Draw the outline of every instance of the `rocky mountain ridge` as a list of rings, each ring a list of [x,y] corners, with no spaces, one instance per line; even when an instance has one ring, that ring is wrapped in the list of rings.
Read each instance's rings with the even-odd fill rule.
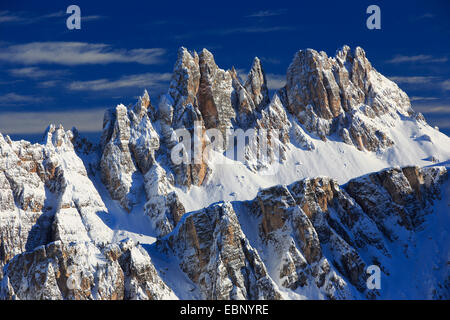
[[[447,218],[441,206],[448,200],[447,169],[441,166],[424,167],[432,157],[445,161],[450,158],[450,139],[427,124],[423,117],[412,110],[407,95],[373,68],[362,49],[344,46],[333,59],[312,49],[299,51],[288,69],[286,85],[270,98],[266,77],[259,59],[255,58],[247,79],[242,82],[235,70],[221,70],[208,50],[197,53],[180,48],[169,91],[154,107],[146,90],[135,105],[119,105],[105,112],[101,141],[97,146],[82,138],[77,131],[49,125],[42,145],[13,140],[0,134],[0,264],[0,299],[298,299],[348,299],[396,297],[411,289],[415,298],[448,298],[447,256],[445,252],[433,253],[430,264],[414,263],[430,273],[425,275],[429,287],[420,287],[421,276],[407,285],[374,292],[365,287],[367,265],[378,265],[389,280],[404,282],[398,266],[419,256],[425,244],[434,247],[449,243],[442,230],[447,225],[432,222]],[[269,134],[267,157],[261,157],[263,140],[249,135],[242,159],[228,159],[222,152],[232,147],[231,130],[266,130]],[[191,161],[197,152],[202,153],[214,142],[212,136],[202,135],[213,129],[223,136],[222,151],[213,150],[199,161],[173,162],[170,156],[175,147],[188,141],[180,132],[201,133],[196,145],[181,148],[181,155]],[[369,175],[374,169],[394,166]],[[421,238],[427,233],[434,243]]]

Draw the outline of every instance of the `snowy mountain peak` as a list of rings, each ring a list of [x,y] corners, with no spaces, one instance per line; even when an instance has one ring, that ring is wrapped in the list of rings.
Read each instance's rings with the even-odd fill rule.
[[[377,72],[362,49],[343,46],[333,58],[312,49],[298,51],[287,71],[286,86],[269,97],[266,75],[259,59],[255,58],[246,81],[241,81],[235,69],[225,70],[218,66],[211,52],[203,49],[199,54],[180,47],[167,93],[154,107],[146,90],[133,105],[120,104],[105,111],[101,140],[98,146],[84,139],[76,129],[65,131],[61,125],[48,127],[42,144],[13,140],[0,134],[0,267],[0,298],[17,299],[158,299],[169,298],[198,299],[332,299],[393,297],[448,298],[447,255],[439,247],[448,242],[448,170],[435,164],[446,164],[450,158],[450,138],[428,125],[423,117],[412,110],[408,96],[394,83]],[[379,291],[370,291],[365,285],[366,269],[370,264],[379,266],[389,285]],[[82,287],[73,288],[65,281],[74,274],[81,277]]]
[[[103,181],[114,199],[120,200],[123,206],[130,211],[139,201],[140,195],[144,194],[144,176],[154,164],[159,164],[171,181],[173,187],[189,191],[192,186],[207,186],[219,178],[222,168],[202,156],[199,163],[194,158],[195,152],[185,154],[187,161],[173,163],[171,151],[184,139],[190,140],[186,148],[203,152],[211,142],[207,136],[194,137],[196,128],[200,128],[203,133],[211,129],[217,129],[222,133],[225,150],[233,143],[228,130],[265,130],[270,134],[277,134],[268,147],[266,158],[259,150],[262,141],[254,136],[244,148],[241,164],[246,175],[251,176],[255,170],[267,169],[276,162],[281,162],[281,170],[272,183],[283,183],[300,158],[312,166],[303,165],[303,173],[331,175],[337,164],[329,154],[341,153],[344,162],[348,163],[349,169],[339,170],[340,181],[368,172],[368,168],[376,162],[379,169],[394,164],[425,164],[418,162],[431,156],[448,157],[448,150],[445,146],[449,139],[428,126],[424,120],[412,110],[407,96],[396,84],[379,74],[371,65],[361,47],[353,50],[345,45],[332,59],[323,52],[308,49],[297,52],[287,72],[287,85],[269,98],[266,77],[259,58],[255,58],[247,79],[243,84],[234,69],[225,71],[217,66],[211,52],[203,49],[199,54],[180,47],[168,93],[162,97],[156,109],[152,105],[146,91],[132,107],[121,105],[106,112],[101,143],[103,152],[100,164]],[[439,142],[430,146],[412,138],[422,132]],[[410,151],[411,147],[418,151],[414,156]],[[373,155],[365,155],[365,151],[377,153]],[[184,137],[183,130],[190,136]]]

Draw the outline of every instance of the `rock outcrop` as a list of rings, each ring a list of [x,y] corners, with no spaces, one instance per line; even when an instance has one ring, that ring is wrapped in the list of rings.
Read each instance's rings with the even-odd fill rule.
[[[407,95],[394,83],[377,72],[368,60],[364,51],[358,47],[353,50],[345,46],[330,58],[323,52],[308,49],[297,52],[287,72],[286,85],[275,93],[270,100],[266,77],[260,60],[255,58],[246,80],[241,80],[235,69],[225,70],[218,67],[211,52],[205,49],[199,53],[180,48],[168,92],[161,97],[158,107],[153,106],[146,91],[134,106],[119,105],[105,113],[101,143],[102,155],[100,164],[103,182],[107,187],[113,199],[118,200],[127,211],[131,211],[144,195],[145,174],[157,163],[164,168],[165,176],[173,176],[172,186],[188,190],[193,186],[201,186],[207,184],[213,170],[208,163],[207,147],[219,136],[224,150],[231,151],[234,160],[241,161],[251,170],[256,171],[267,168],[274,163],[283,163],[291,146],[307,151],[316,150],[317,139],[341,141],[360,150],[378,152],[395,145],[389,131],[402,116],[409,117],[414,121],[424,121],[412,110]],[[234,146],[236,142],[244,145]]]
[[[198,285],[205,299],[280,299],[281,295],[273,282],[256,250],[252,248],[241,229],[240,225],[232,206],[228,202],[207,208],[200,212],[191,213],[183,219],[179,226],[164,242],[180,260],[180,267],[194,283]]]
[[[51,125],[47,130],[43,144],[31,144],[24,141],[14,142],[0,135],[1,168],[0,247],[0,265],[3,270],[1,274],[0,299],[150,299],[177,298],[174,294],[160,279],[146,251],[140,246],[130,241],[119,243],[113,242],[113,231],[103,223],[99,215],[108,211],[94,185],[89,177],[83,162],[76,154],[72,142],[76,142],[78,149],[88,151],[90,146],[81,146],[82,139],[76,140],[72,131]],[[72,279],[77,286],[73,288]]]
[[[18,255],[7,264],[0,292],[1,299],[54,300],[66,299],[71,300],[99,300],[146,299],[157,300],[167,298],[176,298],[172,291],[160,279],[146,251],[132,242],[128,241],[108,245],[104,247],[100,247],[88,242],[66,242],[56,241],[44,246],[40,246],[31,251]]]
[[[286,85],[269,97],[267,79],[260,60],[256,57],[246,79],[241,80],[235,69],[223,70],[216,63],[212,54],[206,48],[199,53],[180,48],[168,92],[154,106],[146,90],[134,105],[119,105],[105,112],[101,141],[98,145],[88,142],[75,128],[67,131],[61,126],[49,125],[42,143],[14,141],[0,133],[0,299],[164,299],[187,298],[220,299],[347,299],[400,297],[401,292],[369,290],[366,285],[368,265],[379,266],[384,277],[401,283],[421,298],[448,298],[447,256],[435,248],[448,244],[442,198],[448,196],[447,168],[441,167],[393,167],[373,173],[372,163],[379,168],[401,164],[448,159],[448,138],[429,127],[422,116],[412,110],[407,95],[394,83],[377,72],[359,47],[352,51],[345,45],[333,58],[311,49],[298,51],[287,72]],[[405,261],[425,270],[423,280],[399,281]],[[347,173],[334,172],[331,177],[319,176],[336,168]],[[334,175],[345,178],[346,183],[340,186]],[[424,257],[418,248],[430,251],[431,257]]]
[[[402,169],[395,168],[352,180],[342,188],[335,180],[325,177],[301,180],[287,186],[276,186],[260,191],[254,200],[247,202],[219,203],[199,211],[186,214],[173,231],[157,243],[157,247],[169,256],[175,255],[181,269],[200,290],[204,299],[285,299],[284,290],[291,290],[297,294],[311,295],[315,298],[339,299],[376,298],[379,293],[368,290],[366,285],[367,275],[366,270],[369,265],[378,265],[387,277],[391,273],[393,255],[392,246],[398,246],[406,255],[415,245],[413,235],[422,230],[422,224],[427,215],[431,214],[432,203],[441,197],[440,189],[447,176],[447,170],[442,167],[430,168],[406,167]]]
[[[135,106],[127,108],[123,105],[118,105],[115,109],[111,109],[106,112],[103,125],[102,146],[103,151],[100,165],[101,167],[102,179],[107,187],[113,199],[119,200],[124,208],[130,211],[135,204],[139,201],[140,191],[142,184],[139,173],[144,174],[148,171],[155,161],[155,152],[159,147],[159,136],[153,128],[150,118],[154,116],[154,112],[149,99],[147,92],[146,91]]]
[[[304,179],[289,185],[281,185],[261,190],[255,199],[247,202],[222,202],[195,212],[185,213],[164,170],[155,161],[145,175],[146,212],[161,237],[151,251],[175,257],[173,268],[185,274],[204,299],[284,299],[295,297],[338,299],[376,298],[379,293],[368,290],[365,283],[367,278],[366,270],[369,265],[378,265],[387,277],[393,272],[395,255],[401,252],[407,257],[414,254],[416,234],[425,228],[424,223],[433,212],[433,203],[442,197],[442,183],[448,178],[445,167],[420,168],[416,167],[393,168],[352,180],[340,187],[334,179],[324,177]],[[75,152],[71,141],[73,133],[50,125],[43,145],[14,142],[2,136],[0,142],[2,156],[1,259],[3,267],[0,294],[1,299],[173,299],[186,293],[170,288],[153,263],[147,251],[130,240],[115,242],[111,229],[100,219],[98,213],[108,211]],[[446,286],[436,277],[436,286]],[[446,297],[442,289],[435,297]],[[34,195],[45,194],[42,200]]]
[[[361,150],[373,151],[391,146],[393,142],[387,133],[374,124],[370,119],[375,119],[389,127],[389,119],[384,119],[385,115],[394,119],[398,117],[398,113],[405,116],[414,116],[407,96],[397,85],[380,74],[375,70],[367,59],[364,50],[359,47],[352,51],[348,46],[344,46],[333,58],[328,57],[325,52],[318,52],[312,49],[302,50],[297,53],[288,70],[286,87],[282,89],[287,95],[286,107],[310,133],[314,133],[323,140],[333,133],[338,133],[342,140],[347,143],[352,143]]]

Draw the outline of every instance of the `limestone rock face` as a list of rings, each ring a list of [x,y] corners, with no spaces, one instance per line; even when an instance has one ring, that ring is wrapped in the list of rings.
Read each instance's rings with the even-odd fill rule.
[[[230,203],[224,203],[207,208],[202,211],[192,213],[181,222],[179,227],[164,242],[178,258],[180,262],[180,267],[194,283],[199,286],[204,299],[280,299],[281,295],[269,276],[265,267],[256,250],[251,247],[241,228],[233,208]]]
[[[261,237],[266,246],[274,249],[273,253],[279,262],[276,276],[284,287],[294,290],[314,287],[319,295],[330,299],[349,298],[353,296],[349,284],[359,285],[363,276],[364,265],[356,250],[352,249],[352,255],[342,253],[348,251],[350,247],[319,215],[325,215],[329,212],[326,204],[333,195],[330,189],[333,181],[314,181],[304,180],[289,186],[277,186],[264,190],[259,193],[252,212],[262,220],[259,228]],[[351,273],[343,273],[340,264],[343,259],[348,259],[342,264],[349,268],[354,268],[356,260],[358,266],[358,270],[352,270],[352,277],[344,278]],[[335,255],[328,257],[323,254],[323,249],[331,250]],[[317,216],[313,216],[310,207],[317,211]],[[362,285],[359,290],[364,291]],[[328,234],[324,234],[325,229]]]
[[[150,101],[146,91],[134,107],[127,108],[123,105],[119,105],[114,109],[108,110],[105,114],[102,138],[102,147],[103,151],[100,163],[102,178],[103,182],[107,187],[113,199],[119,200],[123,207],[129,211],[139,201],[140,189],[142,186],[142,179],[139,173],[144,174],[148,171],[155,161],[155,152],[159,147],[159,137],[151,123],[150,118],[153,114],[152,108],[149,113]]]
[[[106,210],[94,187],[88,178],[83,162],[79,159],[74,150],[72,143],[73,135],[71,131],[64,131],[63,126],[56,127],[52,125],[47,129],[43,144],[31,144],[24,141],[13,142],[9,139],[0,138],[2,178],[2,196],[6,201],[2,203],[0,218],[0,262],[2,266],[15,256],[23,252],[32,250],[38,246],[45,245],[57,238],[84,237],[88,239],[100,239],[108,236],[107,232],[98,228],[100,220],[96,213]],[[91,230],[87,232],[86,227]]]
[[[406,230],[412,235],[421,230],[419,222],[403,226],[401,221],[391,222],[389,215],[399,216],[400,210],[416,210],[405,213],[409,217],[424,217],[430,213],[431,203],[440,196],[439,188],[448,176],[444,167],[423,169],[416,167],[406,167],[402,169],[390,169],[362,178],[352,180],[342,188],[332,179],[325,177],[301,180],[287,186],[276,186],[260,191],[255,199],[247,202],[219,203],[199,211],[188,213],[168,236],[158,242],[158,247],[169,256],[175,255],[180,268],[199,289],[204,299],[247,299],[251,298],[284,299],[283,290],[293,290],[298,293],[314,291],[313,298],[345,299],[362,297],[372,299],[377,297],[377,293],[366,289],[367,266],[377,264],[385,274],[389,275],[393,266],[389,263],[393,256],[390,246],[398,241],[403,249],[414,246],[413,237],[403,238]],[[384,182],[367,188],[374,200],[368,200],[363,190],[355,190],[356,186],[368,185],[367,179],[374,179],[375,175]],[[387,230],[383,223],[393,226],[392,230]],[[397,207],[393,210],[390,203],[397,203]]]
[[[244,85],[245,88],[250,95],[254,104],[257,109],[260,109],[265,106],[270,102],[268,89],[266,77],[259,58],[255,57],[252,67],[249,73],[246,81]]]
[[[194,136],[194,128],[198,126],[200,134],[209,129],[216,129],[221,133],[225,150],[233,137],[229,136],[227,129],[256,129],[265,126],[265,130],[278,129],[270,126],[275,122],[285,130],[288,125],[287,119],[267,119],[274,116],[272,107],[262,115],[261,110],[269,104],[270,100],[268,96],[267,81],[259,59],[255,58],[253,65],[245,83],[241,82],[234,68],[226,71],[218,67],[212,54],[206,48],[199,54],[181,48],[178,56],[168,94],[162,100],[159,111],[162,124],[162,132],[169,150],[181,139],[178,129],[184,129]],[[206,162],[202,159],[196,163],[185,163],[172,165],[176,184],[188,187],[192,185],[201,185],[207,177],[210,170]],[[200,145],[197,152],[202,152],[209,142],[205,139],[200,139]],[[276,111],[281,111],[281,117],[285,114],[284,109],[279,101],[275,101]],[[191,153],[187,152],[190,146],[186,146],[186,159],[194,160],[195,151]],[[258,124],[258,119],[263,118],[265,124]],[[252,157],[251,152],[247,152],[246,160]],[[255,167],[255,162],[248,162],[249,167]],[[283,141],[287,141],[286,132]]]
[[[261,110],[261,116],[256,121],[256,129],[267,133],[267,138],[268,150],[267,155],[270,159],[267,163],[273,163],[274,159],[285,160],[285,152],[290,140],[289,134],[291,129],[291,124],[279,98],[278,95],[275,94],[271,102]]]
[[[195,52],[191,53],[185,48],[180,48],[177,61],[174,68],[172,80],[169,89],[169,94],[173,100],[174,106],[178,109],[189,104],[195,105],[197,98],[197,94],[199,87],[201,74],[200,76],[199,55]]]
[[[297,53],[288,70],[285,90],[287,96],[286,107],[306,128],[310,132],[316,134],[323,140],[334,132],[342,132],[341,136],[344,142],[348,143],[352,142],[359,149],[373,151],[391,146],[393,142],[388,134],[375,125],[371,120],[375,119],[389,126],[389,119],[385,119],[385,115],[392,118],[398,118],[397,112],[408,117],[413,114],[408,97],[396,84],[384,77],[375,70],[367,59],[364,50],[359,47],[352,51],[348,46],[344,46],[332,59],[323,52],[318,52],[312,49],[302,50]]]
[[[225,71],[219,68],[215,63],[213,55],[205,49],[199,54],[200,80],[199,90],[197,94],[199,110],[202,114],[206,128],[217,128],[225,135],[226,131],[225,130],[231,126],[231,119],[235,118],[235,111],[231,103],[232,83],[232,79],[229,71]]]
[[[172,187],[163,169],[155,165],[146,174],[148,201],[146,210],[163,236],[152,249],[173,257],[181,270],[205,299],[286,299],[286,289],[297,295],[320,299],[376,298],[377,294],[366,289],[366,266],[377,264],[387,277],[395,266],[388,262],[394,257],[393,244],[399,245],[407,255],[414,247],[414,235],[423,229],[423,223],[432,212],[432,204],[442,196],[441,185],[448,178],[445,167],[420,168],[416,167],[393,168],[352,180],[341,188],[334,179],[323,177],[301,180],[287,186],[281,185],[261,190],[255,199],[247,202],[219,203],[198,211],[185,214],[181,211],[157,211],[161,208],[172,207],[171,203],[158,204],[159,201],[170,201]],[[174,299],[177,295],[160,276],[146,250],[130,241],[113,242],[111,231],[93,212],[106,209],[93,189],[85,199],[81,191],[92,187],[84,170],[74,162],[69,166],[60,162],[67,152],[75,158],[70,142],[71,133],[50,126],[47,136],[47,143],[44,147],[49,156],[47,161],[60,170],[59,174],[48,176],[46,188],[52,188],[58,200],[53,211],[38,212],[39,221],[32,221],[20,216],[16,218],[21,228],[15,230],[5,219],[26,212],[17,207],[18,202],[6,201],[1,213],[2,220],[2,245],[0,253],[4,267],[0,288],[0,298],[6,299]],[[4,181],[2,191],[2,198],[8,199],[15,194]],[[10,145],[3,139],[2,152]],[[24,248],[21,243],[24,238],[29,239]],[[69,167],[73,170],[71,175],[65,175]]]
[[[51,219],[42,213],[49,211],[49,206],[45,196],[45,172],[43,164],[44,155],[41,147],[27,143],[16,143],[0,135],[0,199],[0,268],[15,255],[47,241],[47,231],[51,224]]]
[[[360,178],[352,180],[347,184],[346,190],[356,201],[377,225],[387,238],[391,240],[406,242],[414,231],[419,230],[424,220],[424,216],[430,209],[429,205],[430,201],[439,197],[439,192],[436,188],[442,181],[446,179],[447,173],[446,169],[442,167],[421,168],[415,167],[406,167],[402,168],[392,168]]]
[[[50,233],[55,213],[58,209],[58,205],[55,200],[63,193],[67,179],[64,175],[64,170],[70,170],[73,175],[86,174],[83,164],[74,159],[69,162],[63,160],[67,155],[76,157],[71,141],[73,136],[70,131],[65,132],[61,125],[57,128],[51,124],[47,130],[44,140],[45,144],[34,144],[24,141],[13,142],[7,137],[0,136],[0,151],[1,155],[0,166],[1,203],[0,208],[0,265],[4,265],[12,257],[22,252],[47,243],[50,239]]]
[[[240,79],[236,71],[233,67],[230,72],[232,79],[233,92],[231,98],[232,103],[236,109],[236,121],[240,125],[242,129],[246,129],[251,128],[255,121],[256,117],[256,112],[255,114],[256,107],[254,99],[249,91],[245,88]]]
[[[177,298],[174,294],[160,279],[146,251],[131,241],[112,243],[113,233],[100,218],[99,214],[108,211],[89,177],[83,162],[75,152],[72,141],[76,142],[78,149],[88,152],[90,145],[82,145],[82,139],[74,141],[74,133],[52,125],[47,130],[43,144],[32,145],[24,141],[13,142],[0,136],[1,168],[1,194],[2,204],[0,212],[0,264],[4,270],[1,277],[0,298],[5,299],[150,299]],[[69,278],[76,282],[77,287],[71,286]]]
[[[158,104],[153,106],[147,91],[132,106],[119,105],[105,112],[100,144],[89,143],[75,128],[67,131],[61,126],[49,125],[41,143],[14,141],[0,133],[0,299],[345,299],[402,298],[406,291],[414,297],[448,299],[448,255],[441,248],[448,243],[446,202],[448,194],[447,169],[430,162],[445,162],[450,155],[446,149],[447,138],[427,125],[423,116],[414,112],[405,93],[375,70],[360,47],[352,50],[345,45],[333,58],[311,49],[299,51],[288,69],[286,86],[269,96],[266,76],[260,60],[256,57],[246,79],[241,80],[235,69],[221,70],[210,51],[191,52],[181,47],[167,94],[163,94]],[[380,266],[383,281],[402,284],[402,290],[391,287],[376,291],[367,289],[367,268],[372,265]],[[228,157],[234,140],[245,140],[237,160]],[[375,173],[372,164],[378,168],[425,161],[430,167],[392,167]],[[216,153],[205,153],[220,134],[224,137]],[[324,172],[331,172],[331,177],[319,176]],[[412,275],[419,268],[421,276]]]
[[[313,107],[311,111],[319,117],[323,119],[331,119],[338,116],[342,112],[338,86],[332,72],[332,63],[324,52],[317,53],[315,50],[307,49],[298,52],[288,70],[286,87],[291,111],[296,112],[305,111],[308,104]]]
[[[100,248],[91,243],[75,242],[68,243],[56,241],[17,256],[7,265],[0,289],[0,298],[5,299],[38,300],[38,299],[53,300],[65,299],[74,300],[91,300],[152,299],[176,298],[174,294],[160,279],[147,253],[140,247],[129,241],[105,246]]]
[[[155,230],[157,230],[159,236],[163,236],[171,232],[176,225],[181,219],[185,212],[185,209],[174,190],[173,186],[173,182],[170,181],[163,168],[155,164],[145,176],[145,184],[147,199],[145,206],[145,212],[150,218]]]

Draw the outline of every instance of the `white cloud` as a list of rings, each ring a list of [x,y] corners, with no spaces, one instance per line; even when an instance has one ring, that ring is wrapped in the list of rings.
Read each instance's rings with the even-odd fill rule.
[[[450,91],[450,79],[448,80],[446,80],[441,83],[441,85],[442,89],[446,91]]]
[[[32,13],[24,11],[16,11],[14,12],[5,10],[7,11],[0,11],[0,24],[12,23],[26,25],[33,24],[41,22],[58,18],[68,17],[70,15],[63,11],[60,11],[42,15],[36,15]],[[98,15],[83,15],[82,13],[81,17],[82,21],[92,21],[102,19],[105,17]]]
[[[440,89],[444,91],[450,91],[450,79],[445,80],[441,78],[432,76],[392,76],[394,77],[389,77],[389,79],[399,84],[403,84],[412,86],[417,87],[422,85],[422,86],[426,85],[428,88],[431,84],[434,89]],[[416,100],[419,100],[420,97],[416,97]],[[430,100],[430,98],[427,99]],[[425,99],[420,99],[423,100]]]
[[[86,81],[74,81],[68,85],[68,89],[75,91],[99,91],[133,87],[138,88],[159,88],[170,80],[172,75],[171,73],[145,73],[143,74],[138,74],[122,76],[122,77],[116,80],[106,79],[101,79]]]
[[[50,77],[57,77],[63,75],[67,73],[67,71],[63,70],[47,70],[36,67],[26,67],[22,68],[17,68],[8,70],[8,72],[12,75],[16,77],[21,77],[34,79]]]
[[[418,104],[414,104],[413,107],[414,110],[425,114],[435,114],[450,115],[450,105],[436,105]]]
[[[230,28],[218,29],[205,29],[205,30],[193,33],[189,33],[177,35],[174,38],[181,39],[189,38],[193,37],[197,37],[201,35],[214,35],[223,36],[235,34],[249,33],[253,34],[260,33],[268,33],[282,31],[288,31],[296,29],[288,26],[274,26],[270,27],[258,26],[245,26],[241,27]]]
[[[0,11],[0,23],[14,23],[27,24],[31,24],[55,18],[60,18],[66,16],[65,12],[61,11],[38,16],[28,12],[22,11],[18,11],[14,12],[10,11]]]
[[[411,103],[413,101],[430,101],[437,100],[440,98],[434,97],[425,97],[417,96],[414,96],[410,97],[410,99]]]
[[[422,15],[417,17],[416,20],[428,19],[432,19],[435,18],[435,15],[429,12],[426,13]]]
[[[431,76],[392,76],[394,77],[389,77],[389,79],[397,83],[404,84],[422,84],[429,83],[436,80],[438,78]]]
[[[286,11],[286,9],[281,9],[277,10],[262,10],[251,14],[245,17],[256,18],[261,18],[275,16],[281,15],[285,13]]]
[[[395,57],[387,61],[387,63],[397,64],[402,63],[440,63],[448,61],[448,57],[442,57],[438,58],[430,55],[418,55],[410,56],[400,55],[396,55]]]
[[[69,129],[74,126],[79,130],[85,132],[98,132],[102,130],[103,115],[106,109],[73,110],[67,111],[48,112],[44,111],[40,112],[16,112],[0,113],[0,132],[3,134],[43,134],[48,125],[52,123],[57,124],[62,124],[65,129]]]
[[[293,28],[292,27],[282,26],[266,27],[255,26],[251,26],[247,27],[240,27],[227,29],[213,30],[207,33],[225,35],[240,33],[267,33],[271,32],[284,31],[293,30]]]
[[[285,86],[286,82],[286,76],[277,74],[268,73],[266,76],[268,89],[272,90],[276,90],[281,88]]]
[[[43,88],[48,88],[55,87],[61,83],[61,80],[49,80],[47,81],[39,81],[37,84],[38,87]]]
[[[123,63],[155,64],[160,62],[165,50],[161,48],[137,49],[114,49],[110,46],[106,44],[102,44],[79,42],[33,42],[31,43],[5,46],[0,48],[0,60],[28,65],[42,63],[67,65],[71,66],[75,65],[96,64]]]
[[[4,23],[17,22],[24,20],[24,18],[20,16],[9,11],[0,11],[0,23]]]
[[[246,79],[247,81],[248,75],[248,71],[242,68],[239,68],[235,69],[237,74],[241,81],[245,83]]]
[[[98,15],[93,15],[85,16],[81,15],[81,20],[84,21],[93,21],[103,19],[106,17]]]
[[[450,119],[446,118],[440,118],[442,119],[437,118],[439,119],[433,119],[433,124],[437,126],[441,129],[450,129]]]
[[[38,103],[51,100],[51,98],[47,97],[40,97],[23,95],[15,93],[11,92],[13,93],[9,93],[2,95],[0,95],[0,106],[20,105]]]

